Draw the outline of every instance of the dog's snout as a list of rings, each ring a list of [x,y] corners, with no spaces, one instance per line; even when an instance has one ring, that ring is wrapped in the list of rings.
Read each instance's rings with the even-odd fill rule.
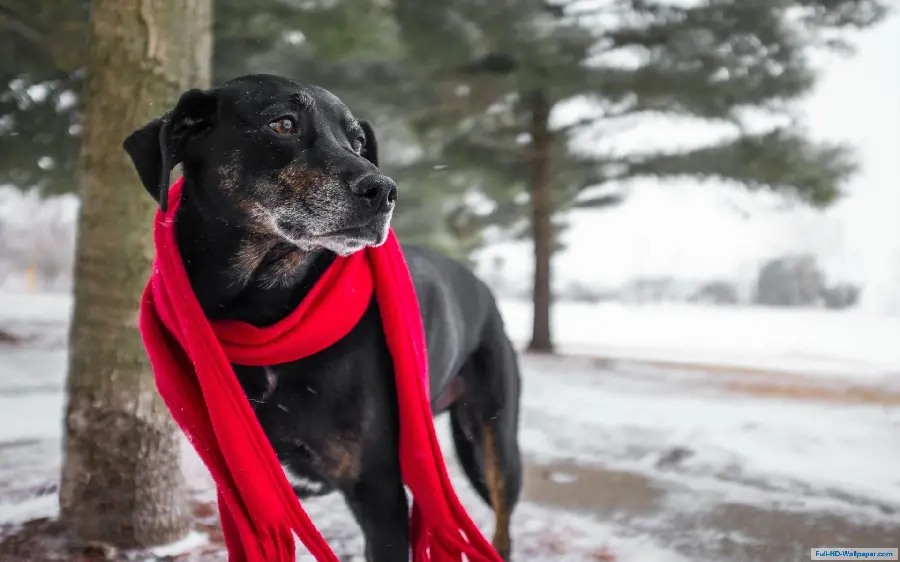
[[[397,185],[392,179],[383,175],[377,174],[368,176],[355,183],[351,189],[353,193],[369,201],[373,207],[379,207],[392,204],[396,201],[398,193]]]

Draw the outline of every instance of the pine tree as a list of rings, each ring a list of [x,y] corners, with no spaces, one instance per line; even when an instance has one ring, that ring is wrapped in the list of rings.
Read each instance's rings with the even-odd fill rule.
[[[434,105],[418,126],[444,138],[441,156],[451,173],[480,174],[495,201],[495,213],[508,219],[527,208],[529,233],[534,241],[534,324],[530,349],[536,352],[553,351],[550,323],[551,291],[551,257],[556,245],[554,217],[574,206],[606,207],[619,201],[620,195],[603,189],[639,177],[673,177],[714,178],[782,192],[814,205],[827,205],[839,197],[841,185],[856,168],[847,147],[811,142],[793,120],[791,102],[810,92],[816,80],[809,58],[812,49],[842,47],[841,30],[868,27],[883,17],[886,6],[878,0],[705,0],[689,4],[650,0],[566,1],[526,0],[396,0],[396,17],[410,57],[433,85]],[[601,153],[584,149],[584,139],[603,135],[647,117],[683,119],[725,127],[729,133],[711,145],[685,150],[673,145],[665,150]],[[574,122],[555,124],[551,118],[566,102],[590,103],[592,110]],[[761,130],[748,126],[761,113],[775,124]],[[514,195],[523,191],[529,196],[525,204]]]
[[[41,186],[49,193],[68,192],[76,190],[72,177],[76,166],[78,150],[76,138],[80,126],[74,108],[87,50],[89,1],[48,2],[28,2],[24,0],[3,0],[0,4],[0,69],[0,183],[26,187]]]
[[[180,433],[158,394],[138,329],[138,309],[153,254],[150,226],[155,205],[145,192],[121,144],[127,135],[159,114],[159,108],[173,106],[182,90],[209,85],[211,53],[211,0],[94,0],[91,7],[90,42],[84,93],[84,129],[77,175],[82,203],[79,220],[75,266],[74,308],[70,333],[64,464],[60,489],[61,519],[75,540],[107,543],[119,547],[145,547],[168,543],[185,536],[191,520],[180,462]]]

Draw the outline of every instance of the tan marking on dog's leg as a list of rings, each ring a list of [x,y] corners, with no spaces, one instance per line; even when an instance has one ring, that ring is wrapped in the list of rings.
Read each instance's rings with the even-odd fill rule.
[[[504,561],[509,562],[511,549],[509,529],[510,523],[510,515],[505,496],[505,481],[503,472],[498,459],[494,430],[489,424],[485,426],[483,434],[483,445],[485,464],[485,482],[488,489],[495,516],[495,529],[492,544]]]

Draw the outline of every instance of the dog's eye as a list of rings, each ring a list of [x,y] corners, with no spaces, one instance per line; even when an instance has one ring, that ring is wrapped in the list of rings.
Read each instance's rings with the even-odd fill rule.
[[[351,144],[352,148],[355,153],[360,154],[362,149],[365,145],[365,139],[362,135],[353,140]]]
[[[289,117],[281,117],[269,123],[269,127],[277,134],[290,134],[294,132],[296,127],[294,120]]]

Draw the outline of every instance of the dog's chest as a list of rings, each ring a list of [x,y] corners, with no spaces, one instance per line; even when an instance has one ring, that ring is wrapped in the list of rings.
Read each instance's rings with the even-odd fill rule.
[[[264,411],[273,405],[282,415],[272,412],[265,413],[260,419],[263,429],[273,446],[278,442],[287,442],[288,447],[280,446],[276,447],[276,453],[284,475],[298,497],[305,498],[327,494],[333,490],[334,484],[329,475],[336,473],[336,467],[325,458],[325,450],[312,450],[313,443],[322,443],[322,439],[310,439],[310,431],[304,431],[299,424],[295,425],[291,423],[291,408],[300,409],[304,400],[278,393],[279,375],[277,369],[265,367],[262,369],[265,379],[263,393],[258,400],[250,400],[259,418],[260,409]],[[308,387],[305,391],[312,396],[317,396],[316,388]],[[325,430],[316,422],[316,432]],[[309,411],[308,404],[305,410]]]
[[[386,366],[376,338],[352,337],[351,341],[341,342],[321,353],[289,364],[272,367],[249,367],[235,366],[235,372],[263,430],[272,446],[288,480],[301,497],[320,495],[356,481],[362,470],[362,459],[366,443],[382,441],[379,428],[389,404],[386,398],[392,391],[391,376],[382,376]]]

